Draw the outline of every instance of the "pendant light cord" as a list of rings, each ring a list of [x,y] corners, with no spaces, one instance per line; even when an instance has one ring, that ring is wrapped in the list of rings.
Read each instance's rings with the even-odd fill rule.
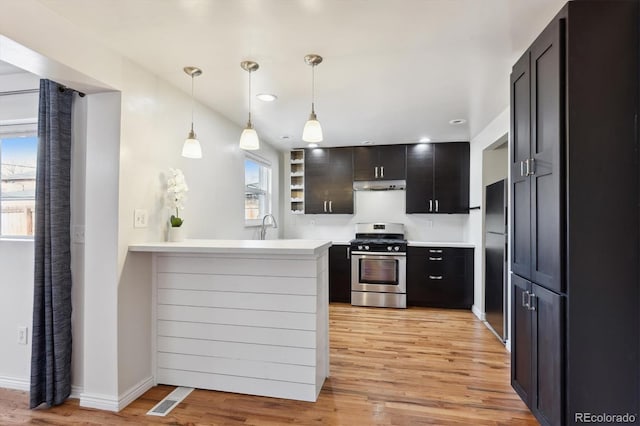
[[[313,64],[312,67],[312,114],[315,114],[314,108],[315,92],[315,64]]]
[[[191,102],[191,132],[193,133],[194,110],[194,76],[195,75],[191,74],[192,81],[191,94]]]
[[[248,127],[250,128],[252,127],[251,118],[251,104],[252,106],[251,98],[251,94],[252,82],[251,75],[252,71],[250,70],[248,71],[249,77],[249,94],[248,92],[249,100],[249,106],[248,123]]]

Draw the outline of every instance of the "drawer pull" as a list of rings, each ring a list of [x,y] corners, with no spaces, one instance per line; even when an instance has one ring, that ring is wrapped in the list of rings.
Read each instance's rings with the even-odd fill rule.
[[[437,276],[429,275],[429,279],[436,280],[442,280],[443,278],[443,276]]]
[[[429,249],[429,253],[441,253],[444,252],[440,249]]]
[[[444,259],[441,257],[429,257],[428,260],[433,261],[441,261]]]

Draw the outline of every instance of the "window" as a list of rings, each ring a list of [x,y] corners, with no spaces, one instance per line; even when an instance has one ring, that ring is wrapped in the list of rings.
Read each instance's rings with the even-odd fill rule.
[[[37,137],[33,135],[18,137],[0,136],[0,236],[33,236],[34,232],[35,192],[37,150]]]
[[[249,226],[257,225],[261,224],[261,221],[264,216],[271,213],[272,183],[272,172],[270,164],[263,160],[256,157],[247,155],[245,159],[245,224]]]

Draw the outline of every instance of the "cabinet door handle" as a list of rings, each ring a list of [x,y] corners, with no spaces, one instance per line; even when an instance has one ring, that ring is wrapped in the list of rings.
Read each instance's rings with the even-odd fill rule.
[[[429,249],[429,253],[441,253],[444,252],[440,249]]]
[[[429,200],[429,211],[432,212],[433,210],[433,200]]]
[[[520,164],[520,176],[522,177],[526,176],[525,173],[525,161],[521,161]]]
[[[438,212],[439,210],[439,201],[437,200],[435,200],[435,211]]]
[[[522,292],[522,306],[528,308],[529,308],[529,301],[526,301],[527,297],[530,301],[530,295],[528,291],[524,291],[526,292]]]
[[[529,301],[528,306],[529,310],[535,311],[536,310],[537,302],[537,297],[535,294],[531,293],[529,296]]]
[[[351,258],[350,247],[347,247],[347,255],[346,257],[348,261]]]
[[[443,278],[443,276],[437,276],[429,275],[429,279],[434,280],[442,280]]]
[[[527,176],[534,175],[535,173],[535,159],[531,158],[526,160],[526,174]]]
[[[444,259],[441,257],[429,257],[428,260],[433,261],[441,261]]]
[[[329,212],[333,213],[332,212],[332,202],[330,199],[329,204]]]
[[[376,165],[375,170],[375,177],[377,180],[378,176],[378,168]]]
[[[384,178],[384,166],[380,166],[381,179],[382,178]]]
[[[325,199],[324,204],[324,211],[326,214],[327,210],[327,202]]]

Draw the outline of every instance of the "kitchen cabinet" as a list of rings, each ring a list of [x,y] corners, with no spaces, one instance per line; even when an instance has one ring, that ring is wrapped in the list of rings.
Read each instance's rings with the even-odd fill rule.
[[[473,302],[473,248],[427,247],[415,247],[409,246],[407,250],[407,305],[465,309],[470,309]]]
[[[329,302],[336,302],[351,303],[351,262],[349,250],[349,245],[332,245],[329,249]]]
[[[452,142],[450,143],[436,143],[408,145],[407,150],[406,208],[406,213],[468,213],[469,207],[469,181],[470,151],[468,142]]]
[[[403,145],[380,145],[378,146],[363,146],[354,148],[354,181],[389,180],[406,180],[406,147]]]
[[[512,385],[542,425],[580,425],[579,413],[638,413],[640,409],[640,294],[639,287],[640,195],[637,121],[639,84],[638,1],[569,1],[512,68],[511,80],[510,186],[511,248],[511,353]]]
[[[545,288],[532,283],[516,275],[512,275],[512,298],[511,303],[513,315],[512,344],[519,349],[512,358],[511,374],[513,387],[530,408],[536,417],[546,424],[563,424],[561,411],[564,395],[561,364],[563,357],[563,339],[564,297]]]
[[[353,149],[349,147],[343,148],[317,148],[305,150],[304,161],[305,181],[304,202],[305,214],[353,214],[353,167],[352,163]]]
[[[561,21],[555,19],[536,40],[531,47],[514,66],[511,77],[512,131],[513,139],[510,166],[512,197],[512,209],[514,216],[513,242],[511,250],[513,272],[557,292],[562,291],[561,251],[562,247],[561,218],[562,203],[560,197],[563,192],[560,172],[563,129],[561,125],[562,117],[561,102],[563,98],[561,80],[563,47]]]

